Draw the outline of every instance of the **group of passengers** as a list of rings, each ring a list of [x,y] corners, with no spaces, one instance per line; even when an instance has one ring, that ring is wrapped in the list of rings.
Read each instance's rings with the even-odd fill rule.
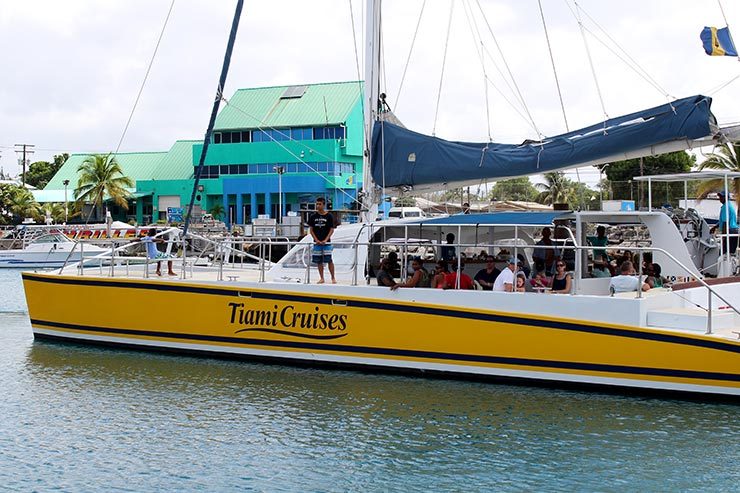
[[[451,233],[446,236],[447,243],[441,247],[441,258],[435,263],[433,273],[424,268],[422,257],[413,257],[410,263],[412,271],[405,281],[396,283],[395,278],[401,277],[401,266],[396,252],[391,252],[381,261],[376,277],[378,285],[388,287],[392,290],[400,288],[475,289],[477,284],[481,290],[507,292],[547,292],[553,294],[567,294],[572,290],[575,253],[572,249],[556,249],[551,238],[551,229],[546,227],[542,231],[542,239],[537,242],[533,255],[534,268],[530,270],[522,254],[509,258],[506,267],[500,270],[496,267],[497,258],[489,253],[481,252],[481,257],[485,256],[485,267],[479,270],[472,279],[464,270],[465,265],[463,257],[458,257],[454,246],[455,236]],[[609,288],[615,292],[643,290],[664,286],[660,265],[653,263],[650,253],[643,254],[643,272],[648,275],[641,285],[634,268],[634,262],[638,262],[638,256],[633,259],[631,252],[627,251],[611,263],[605,249],[607,245],[604,227],[600,226],[597,230],[597,236],[588,239],[593,246],[601,247],[594,250],[594,261],[591,276],[597,278],[612,278]],[[619,275],[615,271],[615,265],[619,265]]]

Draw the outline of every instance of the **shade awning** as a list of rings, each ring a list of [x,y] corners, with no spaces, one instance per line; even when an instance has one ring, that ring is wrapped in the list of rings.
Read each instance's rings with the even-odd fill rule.
[[[460,214],[437,218],[427,219],[419,221],[419,224],[433,226],[504,226],[547,226],[552,225],[555,220],[562,219],[567,219],[572,217],[572,213],[565,211],[527,212],[495,212],[480,214]]]
[[[663,182],[702,181],[716,179],[731,179],[740,178],[740,172],[720,170],[708,170],[706,171],[702,171],[682,173],[657,175],[653,175],[634,177],[633,180],[638,181]]]

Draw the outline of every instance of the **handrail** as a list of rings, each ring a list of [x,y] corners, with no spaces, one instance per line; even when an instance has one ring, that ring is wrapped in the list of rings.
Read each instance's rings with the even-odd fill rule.
[[[353,247],[355,251],[351,267],[353,272],[353,283],[357,283],[357,270],[360,264],[357,253],[360,247],[373,247],[392,246],[397,248],[401,247],[405,249],[416,246],[429,246],[437,248],[446,245],[452,246],[460,251],[466,248],[505,248],[549,250],[562,251],[571,250],[575,251],[592,250],[594,246],[588,245],[578,245],[571,232],[570,238],[566,238],[566,243],[569,239],[573,244],[538,245],[530,244],[524,245],[496,242],[488,244],[474,243],[456,243],[450,244],[432,243],[428,240],[419,239],[415,241],[406,237],[403,243],[396,242],[360,241],[360,232],[350,241],[333,241],[332,243],[339,246],[346,245]],[[188,238],[200,239],[210,244],[222,247],[229,251],[235,252],[260,262],[260,282],[265,282],[265,265],[274,263],[265,259],[266,247],[270,253],[273,245],[284,245],[289,247],[295,243],[286,238],[279,238],[259,237],[251,238],[248,242],[260,244],[262,254],[258,257],[219,242],[213,239],[189,233]],[[712,303],[711,297],[715,296],[740,316],[740,310],[719,293],[702,278],[698,276],[697,280],[708,293],[708,316],[707,333],[711,333]],[[642,253],[648,251],[662,253],[680,269],[692,277],[696,277],[697,270],[690,268],[677,259],[673,254],[663,248],[652,246],[640,247],[632,246],[629,251]],[[103,259],[109,259],[113,262],[115,258],[114,253],[139,245],[142,241],[134,241],[86,259],[83,255],[78,265],[82,268],[88,263]],[[297,243],[310,251],[313,245],[313,241],[305,241]],[[310,282],[311,264],[309,260],[306,267],[306,281]],[[235,240],[239,244],[246,243],[246,238],[231,238],[231,242]],[[80,243],[81,250],[85,241],[81,240],[74,243]],[[58,272],[62,272],[69,262],[65,262],[65,266]],[[642,293],[638,291],[636,297],[640,298]],[[119,257],[120,261],[126,257]],[[174,242],[178,240],[168,240]]]

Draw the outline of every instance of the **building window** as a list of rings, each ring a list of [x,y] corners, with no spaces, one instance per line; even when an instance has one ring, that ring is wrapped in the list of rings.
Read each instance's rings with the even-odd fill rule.
[[[222,133],[222,143],[226,144],[230,144],[231,142],[231,133],[229,132],[226,132]]]
[[[231,143],[241,143],[241,132],[231,132]]]
[[[229,165],[229,174],[230,174],[234,175],[239,174],[239,166],[237,165]]]
[[[229,174],[229,166],[227,165],[220,165],[220,173],[221,175],[225,175]]]
[[[214,144],[220,144],[222,140],[222,136],[220,132],[216,132],[215,134],[214,132],[213,140]]]
[[[238,170],[239,174],[248,174],[249,172],[249,166],[245,164],[241,165],[238,165]]]
[[[249,131],[242,131],[241,134],[241,142],[243,143],[247,143],[251,141],[251,136]]]

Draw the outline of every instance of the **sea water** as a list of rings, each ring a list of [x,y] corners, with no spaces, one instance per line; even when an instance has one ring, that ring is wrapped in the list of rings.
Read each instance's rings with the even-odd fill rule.
[[[33,341],[18,271],[0,270],[0,490],[7,491],[425,491],[738,491],[740,483],[740,406],[561,390],[297,368]]]

